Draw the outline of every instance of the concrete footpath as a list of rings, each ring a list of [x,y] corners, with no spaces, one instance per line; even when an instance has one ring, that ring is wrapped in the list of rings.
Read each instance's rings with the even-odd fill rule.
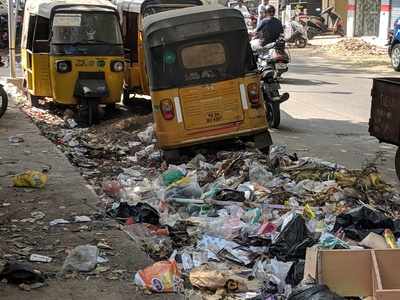
[[[26,262],[48,275],[45,287],[29,291],[22,290],[17,286],[0,281],[0,299],[61,299],[65,300],[72,299],[180,299],[178,295],[145,295],[132,284],[132,276],[133,272],[152,263],[145,253],[121,231],[113,220],[103,218],[97,211],[98,198],[87,186],[84,180],[57,147],[40,134],[36,126],[17,108],[13,104],[0,120],[0,270],[6,261],[14,261]],[[101,255],[110,261],[91,274],[74,274],[67,278],[57,276],[67,255],[67,251],[77,246],[87,244],[96,245],[100,242],[109,245],[110,249],[101,251]],[[12,188],[11,176],[29,169],[38,170],[51,166],[48,183],[44,189]],[[82,215],[90,216],[93,221],[86,223],[49,226],[51,220],[62,218],[69,220]],[[52,263],[33,263],[28,261],[31,253],[53,257]],[[9,136],[21,136],[24,141],[14,145],[9,142]]]

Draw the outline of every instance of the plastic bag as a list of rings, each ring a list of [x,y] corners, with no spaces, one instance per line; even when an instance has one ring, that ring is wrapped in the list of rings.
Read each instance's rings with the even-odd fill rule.
[[[134,277],[134,282],[138,285],[158,293],[171,292],[179,292],[182,288],[182,280],[180,276],[180,272],[178,268],[175,260],[170,260],[166,261],[161,261],[154,264],[148,267],[143,270],[137,272]]]
[[[125,218],[133,217],[136,223],[146,223],[155,225],[159,225],[160,217],[158,211],[146,203],[139,203],[135,205],[130,205],[125,202],[121,202],[118,207],[114,210],[108,211],[112,216],[120,218]]]
[[[194,176],[187,176],[175,182],[169,186],[168,187],[165,191],[165,196],[164,196],[166,200],[173,198],[194,199],[200,199],[203,193],[201,188],[197,181],[196,177]]]
[[[41,172],[32,170],[29,170],[21,174],[17,175],[16,175],[12,177],[13,183],[15,187],[21,187],[40,188],[44,188],[48,180],[48,172],[49,171],[45,170]]]
[[[342,229],[347,237],[354,240],[359,241],[363,240],[370,232],[376,233],[382,236],[386,228],[393,230],[394,228],[394,221],[382,213],[378,211],[372,209],[366,206],[361,206],[341,214],[336,217],[336,221],[334,227],[334,232],[336,232],[340,229]]]
[[[328,287],[324,285],[314,285],[308,286],[310,285],[306,286],[303,286],[296,289],[292,292],[288,299],[289,300],[344,300],[346,299],[330,291]]]
[[[394,249],[398,248],[397,245],[396,240],[393,233],[390,229],[385,229],[384,232],[384,237],[387,244],[390,248]]]
[[[222,237],[228,239],[230,239],[239,234],[240,230],[244,225],[239,216],[227,216],[223,217],[221,216],[216,218],[209,218],[206,230],[207,234],[214,235],[218,237]]]
[[[241,277],[237,276],[233,274],[229,271],[221,272],[217,270],[212,269],[206,265],[198,268],[193,269],[189,276],[190,283],[194,286],[198,288],[203,288],[211,290],[217,290],[225,287],[228,291],[236,292],[248,290],[247,280]]]
[[[268,188],[271,182],[274,178],[273,174],[265,169],[265,167],[259,163],[255,161],[253,161],[250,166],[249,175],[250,182],[260,184],[260,185]]]
[[[168,186],[173,183],[181,179],[185,176],[183,172],[181,170],[177,169],[173,168],[175,169],[169,169],[162,174],[162,179],[165,186]]]
[[[348,249],[350,248],[348,244],[335,236],[333,234],[327,233],[323,233],[320,238],[319,243],[320,247],[324,249]]]
[[[228,201],[239,202],[243,202],[246,200],[245,195],[245,193],[243,192],[231,189],[223,189],[216,192],[215,199],[219,201]]]
[[[303,279],[304,276],[305,260],[299,260],[292,264],[292,265],[286,277],[285,281],[288,285],[289,284],[294,287],[300,284],[300,283]]]
[[[62,268],[64,272],[73,271],[88,272],[94,269],[97,265],[98,249],[96,246],[88,245],[82,245],[74,248],[69,254],[64,263]]]
[[[279,261],[276,259],[271,259],[270,264],[271,262],[271,270],[273,275],[274,275],[279,279],[281,283],[281,287],[279,288],[283,289],[284,287],[283,285],[287,276],[288,273],[291,268],[293,263],[291,262],[283,262]]]
[[[13,262],[7,262],[0,273],[0,281],[6,278],[7,282],[15,284],[28,283],[44,282],[45,280],[42,273],[34,269],[29,265],[23,263]]]
[[[150,124],[145,130],[137,134],[138,137],[140,141],[144,143],[149,144],[151,143],[154,136],[154,130],[152,124]]]
[[[305,257],[307,247],[311,247],[316,241],[312,237],[306,226],[304,218],[300,214],[293,214],[288,217],[291,218],[289,222],[284,222],[281,231],[277,237],[274,241],[270,248],[270,253],[277,258],[282,261],[287,261],[299,259],[304,259]]]

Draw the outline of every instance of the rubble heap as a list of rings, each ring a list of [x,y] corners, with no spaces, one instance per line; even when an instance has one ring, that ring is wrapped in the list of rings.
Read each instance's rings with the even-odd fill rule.
[[[328,45],[321,47],[326,51],[337,54],[342,54],[348,56],[366,56],[364,55],[372,56],[376,56],[387,55],[386,49],[380,48],[365,41],[361,39],[344,39],[332,45]]]

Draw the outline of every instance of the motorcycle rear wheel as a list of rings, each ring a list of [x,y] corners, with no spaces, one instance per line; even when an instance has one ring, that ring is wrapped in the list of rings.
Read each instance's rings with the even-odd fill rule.
[[[305,48],[307,45],[307,40],[303,38],[298,38],[297,40],[296,38],[295,44],[297,48]]]
[[[0,87],[0,119],[3,116],[8,106],[8,96],[3,87]]]
[[[315,36],[319,34],[319,31],[317,29],[310,27],[309,27],[307,31],[307,36],[308,40],[310,40],[314,38]]]
[[[278,129],[280,125],[281,116],[280,113],[280,104],[275,102],[267,102],[267,119],[270,127],[273,128]]]

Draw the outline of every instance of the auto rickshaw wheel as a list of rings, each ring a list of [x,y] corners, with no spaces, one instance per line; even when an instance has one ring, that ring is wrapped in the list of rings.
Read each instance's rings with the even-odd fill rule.
[[[162,153],[162,158],[168,162],[172,162],[177,161],[180,157],[181,152],[177,149],[173,150],[163,150]]]
[[[396,153],[395,162],[395,166],[396,174],[399,180],[400,180],[400,148],[398,148]]]
[[[105,108],[106,112],[114,112],[116,109],[116,103],[109,103],[111,104],[106,104]]]
[[[40,97],[32,95],[32,94],[28,92],[28,99],[32,107],[39,107],[39,101]]]
[[[83,99],[80,104],[79,107],[79,122],[84,125],[91,126],[98,122],[98,103],[99,103],[97,99]]]
[[[122,100],[124,105],[127,106],[130,104],[130,92],[126,89],[124,87],[123,92],[123,98]]]

